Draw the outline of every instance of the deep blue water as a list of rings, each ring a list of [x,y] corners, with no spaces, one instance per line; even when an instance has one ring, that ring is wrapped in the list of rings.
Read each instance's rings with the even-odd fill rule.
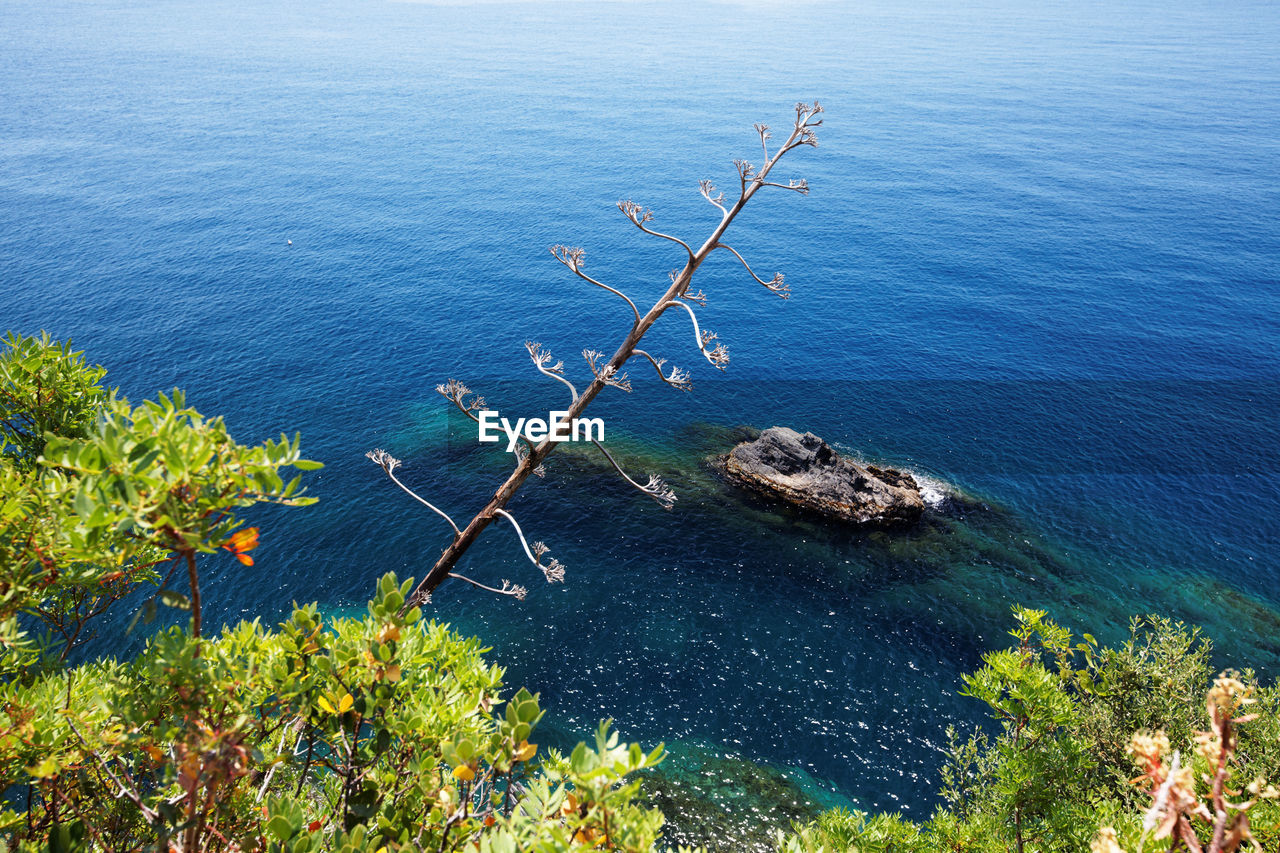
[[[784,304],[748,280],[727,255],[704,266],[699,283],[711,299],[701,318],[729,344],[734,359],[723,376],[693,356],[685,321],[669,315],[646,348],[694,371],[695,391],[678,397],[635,368],[636,393],[602,398],[595,410],[630,463],[664,469],[684,499],[670,515],[625,491],[588,459],[568,453],[511,505],[524,526],[570,567],[563,588],[536,584],[507,530],[491,528],[466,564],[489,583],[507,577],[532,587],[523,604],[449,584],[435,597],[436,616],[487,639],[512,682],[542,691],[560,738],[576,738],[607,715],[631,738],[770,762],[859,805],[928,813],[943,728],[981,715],[953,692],[984,649],[1002,645],[1012,602],[1043,606],[1069,625],[1115,639],[1131,614],[1155,610],[1206,625],[1224,661],[1279,673],[1280,278],[1280,14],[1269,2],[683,3],[125,3],[10,0],[0,7],[0,318],[7,329],[72,338],[132,399],[180,385],[203,411],[223,414],[243,442],[295,429],[326,468],[311,480],[318,507],[262,515],[263,545],[252,570],[227,560],[207,567],[211,618],[276,617],[296,598],[338,609],[361,603],[384,570],[421,576],[444,540],[442,527],[383,480],[362,452],[381,445],[407,461],[403,477],[463,519],[484,503],[507,463],[472,446],[431,388],[450,376],[466,380],[500,407],[528,414],[559,406],[563,388],[534,374],[521,342],[540,340],[582,377],[581,348],[613,349],[627,322],[614,300],[569,276],[545,251],[553,242],[585,246],[589,272],[647,301],[661,292],[680,255],[628,226],[612,205],[627,197],[654,207],[657,225],[700,243],[714,221],[696,180],[733,184],[732,157],[759,158],[752,121],[785,127],[793,102],[818,97],[828,110],[819,148],[792,153],[778,174],[808,178],[812,195],[760,194],[728,235],[761,271],[784,270],[796,296]],[[976,494],[986,508],[940,515],[913,535],[855,536],[734,495],[699,463],[726,437],[705,425],[780,424],[816,431],[846,450],[908,466]],[[128,651],[139,641],[107,636],[100,651]]]

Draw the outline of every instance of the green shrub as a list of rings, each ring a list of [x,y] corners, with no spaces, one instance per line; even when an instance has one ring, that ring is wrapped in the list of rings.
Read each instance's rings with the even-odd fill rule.
[[[560,849],[599,841],[619,850],[648,850],[660,830],[661,814],[632,805],[638,783],[623,784],[623,776],[657,763],[662,753],[619,744],[603,723],[594,746],[580,745],[569,755],[540,755],[530,738],[542,713],[536,697],[523,690],[501,702],[501,669],[484,662],[479,643],[422,620],[418,610],[398,613],[410,586],[387,574],[363,619],[322,620],[314,605],[300,608],[274,632],[254,621],[228,628],[214,640],[201,640],[175,628],[158,633],[131,663],[98,662],[44,675],[29,685],[11,682],[0,694],[9,726],[0,739],[0,769],[9,785],[29,792],[0,815],[0,826],[31,850],[53,832],[66,832],[86,848],[184,850],[454,849],[475,841],[485,850]]]
[[[522,690],[503,700],[500,669],[484,662],[478,640],[461,638],[403,605],[412,582],[383,576],[364,618],[323,620],[315,605],[296,607],[291,618],[269,632],[255,620],[224,629],[216,638],[201,637],[200,561],[223,549],[250,566],[259,531],[245,526],[240,513],[264,502],[304,506],[299,474],[286,482],[281,469],[320,467],[300,457],[297,437],[247,447],[234,441],[220,418],[207,418],[186,405],[180,391],[134,407],[99,385],[105,373],[59,343],[10,335],[0,361],[0,783],[0,844],[16,850],[292,851],[479,850],[487,853],[601,847],[623,851],[649,850],[661,829],[662,815],[634,804],[639,783],[626,777],[661,760],[662,747],[647,753],[600,726],[593,745],[581,744],[566,756],[529,741],[542,714],[537,696]],[[190,627],[159,631],[133,661],[99,660],[68,668],[68,653],[91,633],[95,619],[133,590],[154,589],[135,617],[150,620],[158,604],[191,611]],[[169,583],[185,571],[186,591]]]
[[[992,853],[1010,851],[1121,851],[1170,849],[1172,835],[1158,836],[1160,823],[1186,818],[1183,832],[1198,833],[1204,850],[1234,850],[1230,826],[1249,826],[1261,850],[1280,849],[1280,812],[1264,780],[1280,778],[1280,691],[1258,688],[1252,675],[1212,677],[1209,642],[1198,630],[1155,615],[1132,620],[1128,640],[1114,648],[1102,647],[1087,633],[1078,642],[1041,612],[1015,608],[1014,647],[985,654],[982,668],[965,678],[962,693],[985,702],[1000,727],[994,734],[978,730],[963,736],[949,729],[947,757],[941,770],[940,806],[929,819],[917,825],[892,816],[833,811],[779,839],[779,849],[792,853],[898,850]],[[1198,757],[1191,791],[1180,812],[1158,790],[1174,767],[1170,743],[1180,747],[1184,769],[1212,736],[1228,744],[1222,765],[1228,798],[1215,801],[1210,765]],[[1226,718],[1214,711],[1213,696],[1225,683],[1248,696],[1249,714]],[[1204,815],[1221,813],[1227,831],[1214,843],[1214,822]],[[1149,753],[1145,765],[1135,765],[1134,757]]]

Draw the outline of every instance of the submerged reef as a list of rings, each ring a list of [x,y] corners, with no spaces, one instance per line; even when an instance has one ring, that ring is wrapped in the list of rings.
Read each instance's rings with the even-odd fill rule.
[[[672,744],[667,762],[644,774],[642,797],[649,805],[659,807],[667,819],[663,829],[663,839],[673,850],[677,845],[704,846],[711,853],[738,853],[775,850],[774,836],[777,831],[789,831],[794,824],[813,820],[823,809],[852,804],[803,771],[755,761],[702,744],[679,742]]]

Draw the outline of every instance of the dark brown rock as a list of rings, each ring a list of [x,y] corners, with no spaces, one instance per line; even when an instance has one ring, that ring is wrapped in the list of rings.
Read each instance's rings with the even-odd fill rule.
[[[911,524],[920,519],[924,506],[918,485],[911,474],[894,469],[860,465],[850,459],[841,457],[819,437],[810,433],[801,434],[786,427],[772,427],[763,431],[757,439],[738,444],[725,459],[725,472],[730,479],[753,490],[803,508],[858,525],[873,526],[895,526]]]

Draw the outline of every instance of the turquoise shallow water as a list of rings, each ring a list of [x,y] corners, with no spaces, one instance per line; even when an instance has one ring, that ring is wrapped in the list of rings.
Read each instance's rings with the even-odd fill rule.
[[[674,743],[687,774],[739,779],[731,756],[772,763],[817,798],[927,814],[944,727],[979,717],[954,691],[983,650],[1003,643],[1011,602],[1042,606],[1072,626],[1114,639],[1131,614],[1154,609],[1207,625],[1225,661],[1277,673],[1280,345],[1279,15],[1266,3],[1064,3],[782,4],[79,3],[15,1],[0,6],[0,300],[5,327],[74,338],[132,398],[180,385],[203,411],[223,413],[242,441],[296,429],[327,468],[312,480],[318,507],[265,515],[257,566],[210,565],[212,619],[279,614],[295,599],[352,607],[384,570],[420,576],[444,541],[440,527],[387,484],[361,454],[379,445],[406,459],[404,478],[462,517],[481,505],[506,463],[476,449],[431,388],[456,375],[504,409],[543,413],[563,398],[531,370],[521,343],[535,338],[566,359],[587,346],[609,350],[627,324],[607,294],[588,293],[545,253],[553,242],[586,246],[590,271],[644,300],[658,294],[678,257],[625,224],[612,203],[630,197],[654,207],[658,225],[699,240],[713,221],[695,181],[732,181],[731,157],[756,155],[752,121],[783,125],[794,101],[820,97],[828,111],[820,149],[795,152],[782,173],[808,179],[812,194],[761,196],[733,228],[733,243],[764,271],[785,270],[796,297],[781,304],[722,258],[703,267],[704,323],[722,334],[734,357],[723,376],[693,359],[683,322],[665,320],[647,347],[694,371],[695,392],[675,397],[635,370],[636,392],[599,401],[610,439],[632,465],[665,471],[683,499],[669,515],[622,490],[596,462],[568,452],[512,508],[571,570],[563,588],[534,585],[506,531],[491,530],[467,559],[478,578],[529,583],[523,604],[445,586],[434,602],[439,617],[487,639],[515,683],[543,691],[556,738],[574,739],[610,715],[630,738]],[[739,423],[812,429],[845,450],[911,467],[977,497],[904,536],[853,535],[729,492],[703,464]],[[94,651],[127,651],[138,641],[107,635]],[[746,782],[709,786],[722,801]],[[762,803],[780,786],[751,788]]]

